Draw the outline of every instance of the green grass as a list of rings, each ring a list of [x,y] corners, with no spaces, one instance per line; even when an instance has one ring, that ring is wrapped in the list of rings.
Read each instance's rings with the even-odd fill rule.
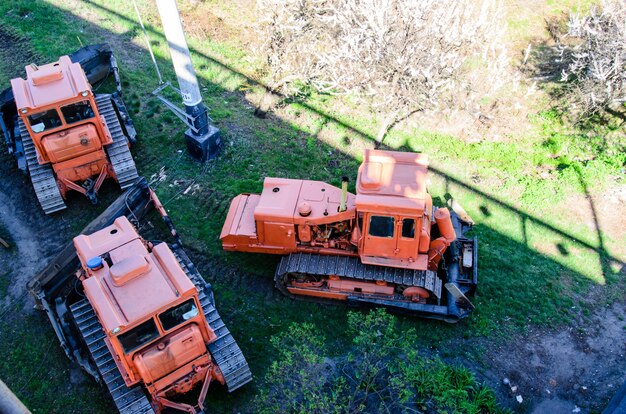
[[[271,288],[277,257],[222,252],[218,237],[231,198],[241,192],[260,192],[264,176],[318,179],[338,185],[341,176],[355,177],[363,149],[373,147],[371,136],[376,132],[375,118],[353,103],[314,94],[305,100],[289,102],[266,121],[253,117],[249,97],[259,93],[258,85],[241,74],[254,74],[258,65],[235,39],[220,40],[188,38],[206,102],[227,143],[219,159],[204,166],[186,157],[180,122],[148,95],[157,83],[148,53],[124,43],[114,44],[123,80],[125,97],[141,139],[133,150],[140,172],[148,178],[163,169],[167,178],[154,186],[204,276],[213,284],[219,309],[247,357],[257,380],[262,379],[276,357],[270,340],[293,325],[307,323],[328,340],[328,349],[347,350],[351,343],[347,308],[293,302],[282,297]],[[457,325],[400,317],[396,319],[400,330],[418,329],[421,335],[410,339],[413,348],[435,349],[446,355],[456,354],[458,340],[480,337],[499,342],[533,327],[554,327],[569,323],[581,312],[588,313],[603,301],[608,302],[626,293],[610,263],[610,255],[624,261],[623,241],[604,234],[604,252],[598,252],[598,234],[582,221],[571,221],[567,201],[574,196],[585,196],[585,189],[601,190],[612,176],[619,175],[625,164],[623,135],[610,126],[576,129],[564,123],[555,111],[540,107],[532,117],[532,130],[499,142],[466,143],[454,137],[413,128],[391,130],[387,140],[388,147],[429,153],[432,166],[430,192],[440,204],[450,195],[459,201],[478,223],[472,233],[479,237],[479,292],[474,300],[478,310],[467,320]],[[0,375],[35,412],[84,412],[88,400],[94,412],[110,410],[101,388],[86,379],[79,392],[68,391],[68,366],[43,315],[38,313],[25,318],[0,339],[0,352],[9,356],[0,365]],[[131,4],[122,0],[85,2],[54,0],[48,2],[19,0],[0,4],[0,24],[28,37],[35,52],[51,60],[79,48],[78,36],[84,44],[101,42],[111,34],[144,47]],[[211,389],[212,411],[251,411],[257,394],[267,388],[261,380],[233,396]],[[164,78],[175,80],[155,12],[143,3],[139,4]],[[595,285],[604,286],[614,294],[588,300],[587,294]],[[72,226],[78,231],[103,205],[82,215]],[[50,352],[44,362],[55,361],[40,379],[41,360]],[[445,366],[433,362],[435,373],[447,372]],[[576,205],[578,209],[590,214],[589,205]],[[220,1],[201,7],[225,7]],[[187,194],[182,193],[192,184],[199,186]],[[476,351],[469,357],[480,361],[480,352]],[[2,321],[3,334],[11,321]],[[32,383],[23,379],[34,375]]]
[[[4,271],[0,276],[0,297],[6,297],[8,293],[8,290],[10,286],[10,272],[8,271]]]

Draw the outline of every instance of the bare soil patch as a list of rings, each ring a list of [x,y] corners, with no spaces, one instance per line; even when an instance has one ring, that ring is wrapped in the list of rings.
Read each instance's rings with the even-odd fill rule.
[[[24,76],[24,67],[31,63],[38,63],[38,57],[28,45],[27,40],[13,33],[7,28],[0,26],[0,72],[10,77]],[[0,84],[0,91],[9,85],[8,79]]]
[[[516,412],[537,414],[560,412],[572,412],[589,413],[601,411],[626,379],[626,303],[617,303],[610,307],[597,310],[594,315],[576,324],[556,331],[534,331],[527,335],[512,339],[497,348],[490,348],[490,344],[484,344],[487,349],[485,358],[490,364],[482,373],[487,383],[495,389],[501,403],[511,408]],[[517,401],[520,395],[522,402]]]

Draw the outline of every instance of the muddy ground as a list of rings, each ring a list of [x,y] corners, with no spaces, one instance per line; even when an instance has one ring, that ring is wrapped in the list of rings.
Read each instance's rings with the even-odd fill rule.
[[[553,414],[574,412],[587,413],[600,412],[626,379],[625,363],[626,345],[626,306],[622,303],[608,308],[599,309],[582,323],[552,331],[535,330],[525,337],[513,338],[502,346],[490,350],[488,341],[481,341],[487,350],[484,358],[486,368],[477,368],[478,375],[497,391],[499,401],[518,412],[538,414],[547,413]]]
[[[26,283],[62,246],[69,236],[62,222],[57,218],[47,217],[39,213],[37,202],[28,180],[19,172],[15,170],[13,160],[3,154],[0,166],[0,207],[0,224],[9,235],[10,250],[5,248],[0,249],[0,265],[2,277],[7,278],[8,282],[7,294],[0,303],[5,307],[16,300],[22,300],[26,303],[30,302],[29,298],[24,296]]]

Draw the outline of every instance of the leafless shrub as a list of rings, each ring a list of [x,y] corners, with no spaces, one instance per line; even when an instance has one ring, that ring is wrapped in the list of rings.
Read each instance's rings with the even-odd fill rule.
[[[301,86],[308,86],[325,93],[351,95],[366,101],[377,114],[380,121],[377,141],[381,142],[389,128],[412,113],[427,109],[436,111],[442,107],[457,104],[464,105],[466,97],[480,79],[481,87],[488,85],[493,89],[504,83],[504,74],[507,63],[506,51],[501,41],[503,30],[502,8],[499,0],[259,0],[258,5],[262,15],[261,38],[266,41],[259,49],[266,57],[270,89],[288,94],[301,90]],[[481,66],[482,77],[468,75],[472,66]],[[261,103],[261,111],[268,109]]]
[[[575,45],[562,47],[561,51],[568,64],[562,75],[562,81],[570,81],[567,89],[569,98],[581,116],[586,117],[594,114],[617,103],[626,103],[626,0],[602,0],[600,7],[595,7],[586,15],[575,14],[571,15],[568,24],[568,36],[579,39],[580,43]]]

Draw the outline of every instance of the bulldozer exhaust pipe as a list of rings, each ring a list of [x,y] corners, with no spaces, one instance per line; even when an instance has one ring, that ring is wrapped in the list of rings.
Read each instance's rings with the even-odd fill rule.
[[[343,212],[346,211],[347,207],[347,199],[348,181],[348,177],[344,176],[342,177],[341,198],[340,203],[339,212]]]

